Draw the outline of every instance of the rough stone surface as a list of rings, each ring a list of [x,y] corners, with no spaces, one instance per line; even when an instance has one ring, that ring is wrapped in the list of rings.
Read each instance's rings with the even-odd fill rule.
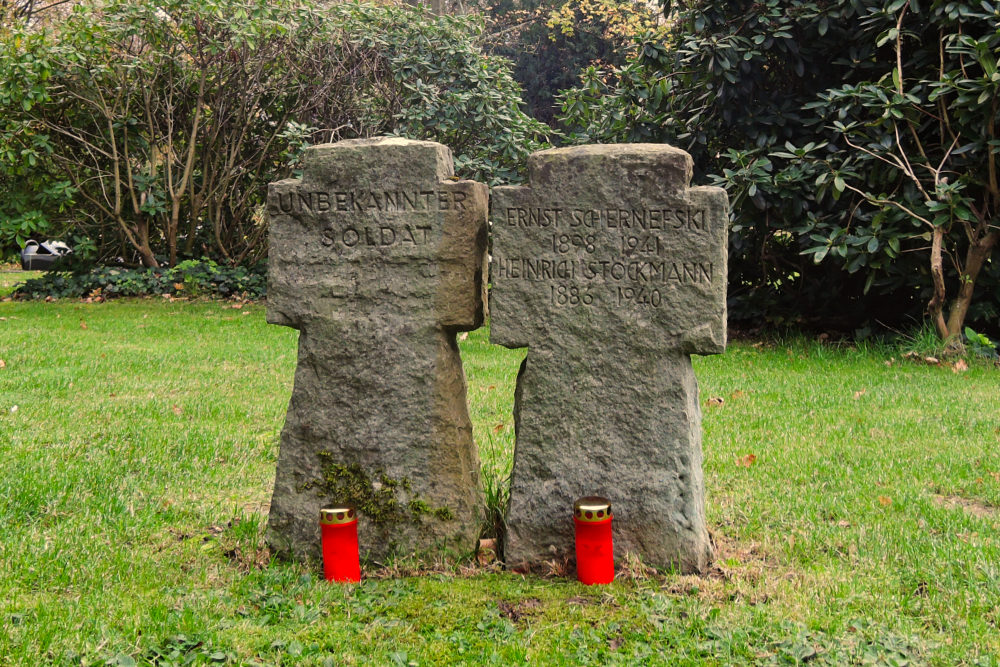
[[[377,561],[392,553],[468,552],[474,548],[478,530],[478,459],[467,409],[465,379],[455,340],[455,332],[477,328],[482,324],[488,188],[477,182],[454,180],[451,152],[442,144],[394,139],[352,140],[309,148],[305,154],[302,179],[272,183],[267,197],[270,222],[267,320],[300,330],[297,370],[281,443],[267,538],[278,553],[300,559],[320,558],[319,509],[330,503],[354,502],[359,508],[359,535],[362,558]]]
[[[534,154],[529,160],[529,186],[494,188],[492,204],[493,254],[490,301],[492,342],[530,350],[519,374],[515,402],[516,447],[504,553],[508,566],[527,566],[573,556],[572,503],[581,496],[602,495],[613,502],[615,553],[636,552],[649,564],[701,572],[712,555],[705,522],[698,392],[689,354],[722,353],[726,344],[727,200],[722,188],[688,187],[693,166],[689,154],[668,146],[635,144],[554,149]]]

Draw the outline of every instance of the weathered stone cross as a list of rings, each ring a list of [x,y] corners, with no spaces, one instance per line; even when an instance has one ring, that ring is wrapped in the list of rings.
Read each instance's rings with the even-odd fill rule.
[[[361,556],[377,559],[391,553],[473,549],[478,532],[478,460],[467,409],[465,381],[454,333],[479,327],[483,319],[483,273],[486,243],[487,186],[453,179],[452,153],[441,144],[395,139],[346,141],[307,149],[302,178],[271,184],[268,199],[270,229],[267,321],[300,329],[298,365],[281,443],[267,539],[278,552],[298,558],[319,557],[319,510],[327,503],[352,503],[358,506]]]
[[[573,551],[572,502],[583,495],[608,496],[615,512],[615,553],[636,552],[649,564],[700,572],[712,555],[705,523],[698,391],[689,355],[723,352],[726,340],[727,200],[722,188],[689,187],[693,164],[688,153],[663,145],[632,144],[555,149],[534,154],[529,160],[530,186],[494,188],[492,204],[493,252],[490,305],[492,342],[530,349],[519,374],[515,399],[516,447],[504,550],[508,567],[570,557]]]

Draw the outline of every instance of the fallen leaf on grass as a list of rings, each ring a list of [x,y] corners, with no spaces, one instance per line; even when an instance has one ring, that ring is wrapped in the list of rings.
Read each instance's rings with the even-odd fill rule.
[[[853,395],[854,400],[857,400],[862,396],[866,394],[866,389],[861,389],[863,390],[855,391]]]
[[[736,462],[738,466],[749,468],[757,462],[757,457],[754,453],[750,453],[742,457],[738,457]]]
[[[999,483],[1000,483],[1000,472],[993,472],[989,473],[992,478]]]
[[[710,407],[716,407],[724,405],[724,399],[720,397],[711,397],[706,401],[706,405]]]
[[[0,369],[6,368],[6,362],[2,359],[0,359]]]
[[[172,406],[172,410],[174,414],[179,416],[182,415],[182,409],[176,404]]]
[[[174,283],[173,286],[176,291],[182,291],[184,288],[184,284],[182,283]]]
[[[840,520],[836,523],[838,527],[846,528],[851,526],[850,522],[846,520]]]
[[[878,501],[881,505],[885,507],[889,506],[892,502],[891,498],[887,496],[878,496]]]
[[[747,394],[743,391],[741,390],[737,390],[733,392],[732,392],[730,396],[730,399],[734,399],[732,400],[744,398]]]
[[[496,540],[489,538],[482,538],[479,542],[476,552],[476,558],[478,563],[483,566],[487,566],[497,561],[496,548]]]
[[[460,341],[465,341],[468,337],[468,332],[463,332],[458,335],[457,340]]]
[[[495,434],[498,434],[504,429],[505,425],[504,423],[499,423],[494,426],[493,430]]]
[[[80,328],[85,330],[86,329],[88,328],[87,324],[82,320],[80,320]]]
[[[957,373],[964,372],[968,370],[968,364],[963,359],[959,359],[959,360],[955,362],[952,368],[953,372]]]
[[[232,310],[233,309],[241,309],[245,306],[244,305],[243,303],[235,303],[231,305]]]
[[[903,358],[908,360],[925,363],[931,365],[940,365],[941,363],[939,358],[932,356],[921,356],[918,352],[911,351],[904,354]]]

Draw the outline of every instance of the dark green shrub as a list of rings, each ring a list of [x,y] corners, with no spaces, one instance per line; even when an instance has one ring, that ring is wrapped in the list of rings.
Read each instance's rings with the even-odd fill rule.
[[[988,256],[995,242],[1000,195],[996,177],[998,139],[1000,16],[997,3],[908,2],[904,0],[819,2],[767,0],[763,1],[677,3],[671,40],[647,39],[627,65],[606,74],[592,69],[581,86],[564,99],[565,122],[575,125],[578,140],[670,142],[692,152],[700,181],[726,186],[732,205],[730,312],[733,321],[812,324],[849,329],[877,321],[896,326],[929,310],[941,336],[956,336],[964,319],[986,329],[1000,330],[1000,266]],[[979,257],[970,262],[970,249],[988,258],[976,268]],[[976,283],[977,299],[967,302]]]
[[[191,297],[207,296],[256,300],[266,296],[266,273],[264,267],[221,266],[210,260],[186,260],[171,268],[124,268],[104,266],[81,272],[46,273],[42,277],[28,280],[13,292],[14,299],[74,298],[95,297],[107,298],[164,295]]]
[[[556,119],[558,105],[557,94],[562,90],[575,87],[584,68],[597,64],[606,67],[625,65],[628,48],[636,35],[657,27],[658,17],[648,4],[629,0],[479,0],[474,3],[486,17],[487,25],[484,41],[488,51],[511,60],[515,79],[522,85],[525,105],[531,115],[544,122],[551,123]]]
[[[0,191],[8,195],[0,206],[0,243],[59,228],[89,238],[96,260],[151,266],[174,265],[185,257],[209,256],[223,264],[254,264],[265,255],[267,228],[263,205],[268,183],[291,175],[304,145],[353,137],[392,134],[438,140],[453,147],[458,174],[491,182],[517,179],[527,153],[543,146],[548,128],[520,112],[520,90],[510,77],[507,62],[484,55],[475,43],[482,24],[474,17],[438,17],[423,8],[338,3],[323,7],[289,0],[139,0],[77,2],[63,22],[45,28],[22,21],[0,26]]]

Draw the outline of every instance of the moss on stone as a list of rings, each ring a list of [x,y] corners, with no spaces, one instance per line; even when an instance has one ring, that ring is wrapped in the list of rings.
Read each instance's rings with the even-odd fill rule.
[[[350,504],[377,526],[387,526],[409,521],[420,521],[427,516],[446,522],[455,518],[453,511],[447,507],[432,508],[425,500],[413,495],[411,482],[407,477],[393,478],[380,468],[371,476],[357,463],[345,464],[336,462],[332,454],[326,450],[318,453],[321,462],[322,478],[305,483],[302,490],[316,488],[325,496],[339,503]]]

